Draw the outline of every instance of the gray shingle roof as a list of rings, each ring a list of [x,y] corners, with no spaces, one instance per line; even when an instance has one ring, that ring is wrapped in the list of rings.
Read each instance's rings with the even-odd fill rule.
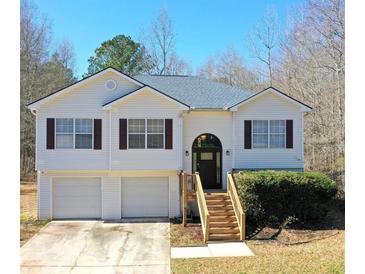
[[[133,78],[139,81],[154,88],[179,101],[193,108],[222,108],[229,107],[238,103],[254,94],[254,92],[240,89],[224,84],[196,76],[171,76],[149,75],[138,75]]]

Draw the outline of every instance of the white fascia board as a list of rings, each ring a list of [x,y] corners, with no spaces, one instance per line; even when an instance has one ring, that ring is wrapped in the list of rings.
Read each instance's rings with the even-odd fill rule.
[[[67,87],[47,96],[42,99],[40,99],[31,104],[27,105],[27,108],[31,110],[36,110],[43,104],[61,95],[66,94],[74,89],[91,81],[98,77],[103,75],[109,72],[112,72],[133,83],[139,86],[140,87],[144,86],[143,84],[124,74],[113,68],[107,68],[91,76],[84,79],[82,79],[75,83],[68,86]]]
[[[286,100],[299,106],[301,112],[311,112],[312,110],[313,109],[309,107],[298,101],[297,101],[289,96],[275,90],[276,89],[269,88],[265,90],[257,93],[249,97],[240,103],[230,108],[233,111],[237,111],[239,107],[256,99],[270,92],[275,94]]]
[[[109,110],[113,108],[113,106],[114,106],[128,99],[129,98],[144,92],[146,91],[150,91],[164,99],[169,101],[175,104],[179,105],[180,109],[183,110],[187,110],[190,108],[186,105],[185,105],[178,101],[168,96],[153,88],[149,86],[145,86],[124,96],[116,100],[111,102],[108,104],[103,106],[104,111],[105,110]]]

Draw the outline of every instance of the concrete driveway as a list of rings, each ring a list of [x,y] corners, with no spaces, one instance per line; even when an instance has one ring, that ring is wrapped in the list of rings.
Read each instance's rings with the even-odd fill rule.
[[[21,247],[21,273],[124,273],[170,273],[170,256],[169,223],[161,221],[137,222],[120,223],[116,222],[92,221],[52,221],[30,240]]]

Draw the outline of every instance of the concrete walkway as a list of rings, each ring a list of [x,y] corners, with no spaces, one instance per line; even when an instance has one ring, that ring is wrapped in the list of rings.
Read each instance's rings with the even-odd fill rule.
[[[21,247],[21,273],[94,273],[170,273],[170,257],[169,222],[120,223],[116,222],[90,221],[52,221],[30,240]]]
[[[216,257],[225,257],[248,256],[255,256],[246,244],[242,242],[225,242],[223,243],[208,243],[208,245],[204,247],[181,247],[171,248],[171,258],[195,258]]]

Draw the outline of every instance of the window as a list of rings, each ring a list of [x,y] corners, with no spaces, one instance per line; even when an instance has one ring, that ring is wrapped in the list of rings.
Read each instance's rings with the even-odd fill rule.
[[[81,149],[91,149],[93,142],[93,119],[83,119],[61,118],[56,118],[56,149],[68,149],[72,148]]]
[[[285,148],[285,120],[253,120],[252,139],[252,144],[253,148]]]
[[[285,148],[285,120],[271,120],[270,123],[270,148]]]
[[[266,120],[254,120],[253,123],[253,128],[252,132],[253,136],[253,148],[268,148],[268,121]]]
[[[145,147],[145,119],[129,119],[128,122],[128,140],[129,148],[136,149],[144,149]]]
[[[144,148],[153,149],[160,149],[164,148],[164,119],[128,119],[128,148],[133,149],[146,149]]]
[[[75,148],[78,149],[91,149],[92,147],[93,132],[92,119],[75,119]]]
[[[162,119],[148,119],[147,122],[147,148],[163,148],[164,146],[164,120]]]
[[[73,119],[56,119],[56,148],[61,149],[73,148],[73,136],[74,128]]]

